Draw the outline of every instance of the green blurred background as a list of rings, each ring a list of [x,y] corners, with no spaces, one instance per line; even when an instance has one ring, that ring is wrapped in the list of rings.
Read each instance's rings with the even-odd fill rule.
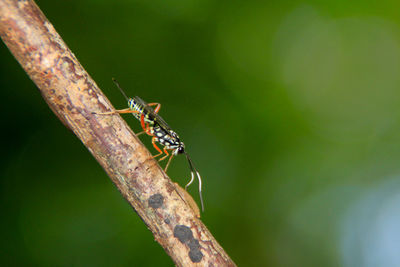
[[[84,0],[56,1],[42,0],[37,3],[85,68],[117,108],[126,108],[126,102],[110,80],[114,76],[130,96],[138,95],[147,101],[162,103],[161,115],[181,136],[203,178],[205,207],[202,219],[231,257],[239,266],[400,266],[400,1],[223,1],[197,0],[175,1],[122,0],[112,1]],[[2,145],[0,177],[1,239],[0,264],[16,266],[173,266],[172,262],[84,146],[51,112],[35,87],[1,41],[0,48],[0,106]],[[168,171],[171,178],[182,185],[187,182],[189,171],[184,158],[177,157]],[[124,116],[135,132],[140,130],[139,123],[131,116]],[[147,137],[143,136],[142,141],[155,153]],[[198,200],[196,184],[189,191]]]

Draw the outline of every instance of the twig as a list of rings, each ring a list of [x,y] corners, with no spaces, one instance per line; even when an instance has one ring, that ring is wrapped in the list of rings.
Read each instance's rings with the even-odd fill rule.
[[[207,229],[177,192],[174,185],[155,161],[151,159],[151,155],[136,137],[121,117],[117,115],[109,116],[100,116],[93,114],[113,110],[113,107],[81,65],[37,6],[33,1],[0,0],[0,36],[14,56],[37,86],[49,106],[62,122],[75,133],[104,169],[122,194],[153,233],[155,238],[178,266],[235,266],[233,262]]]

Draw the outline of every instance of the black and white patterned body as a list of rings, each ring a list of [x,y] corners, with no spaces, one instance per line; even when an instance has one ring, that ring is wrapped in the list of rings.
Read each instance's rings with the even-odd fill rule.
[[[128,101],[129,108],[134,111],[137,111],[137,113],[132,113],[134,117],[141,121],[143,116],[144,123],[148,125],[150,135],[154,136],[156,141],[162,145],[169,150],[173,150],[174,155],[180,154],[184,152],[185,145],[180,139],[177,133],[173,131],[167,123],[163,120],[161,116],[156,113],[146,102],[137,96],[134,98],[130,98]]]
[[[185,147],[184,143],[180,140],[178,135],[173,131],[164,127],[163,127],[156,122],[151,129],[151,132],[154,136],[156,141],[163,145],[166,149],[173,150],[173,154],[175,155],[179,154],[184,153],[184,149]]]
[[[191,178],[189,182],[185,187],[185,190],[193,181],[196,174],[199,182],[199,192],[202,209],[204,212],[204,207],[202,195],[202,181],[199,172],[195,168],[189,156],[186,152],[184,143],[180,139],[177,133],[172,130],[169,126],[158,113],[149,106],[154,104],[148,104],[140,98],[136,96],[136,97],[128,99],[129,110],[135,111],[131,114],[140,121],[143,129],[148,135],[153,136],[153,140],[164,146],[164,151],[166,155],[161,160],[168,156],[168,152],[165,150],[172,150],[172,154],[166,166],[165,171],[167,170],[170,161],[173,155],[181,154],[185,154],[191,170]],[[161,150],[153,143],[153,146],[162,154]],[[157,103],[158,107],[155,109],[158,111],[160,106]]]
[[[164,170],[166,173],[170,160],[171,162],[172,157],[178,154],[185,154],[191,171],[191,178],[189,182],[185,187],[185,190],[193,181],[196,175],[199,182],[199,193],[202,209],[204,212],[204,206],[202,196],[202,181],[199,173],[194,166],[193,163],[185,149],[185,145],[180,139],[176,132],[174,132],[158,113],[161,106],[159,103],[147,103],[137,96],[129,99],[123,90],[115,79],[112,79],[128,102],[129,109],[118,110],[114,112],[107,112],[102,114],[131,113],[135,118],[139,120],[144,131],[144,132],[153,137],[152,138],[153,147],[159,151],[158,155],[153,156],[153,158],[158,157],[164,153],[167,154],[158,160],[160,161],[166,158],[169,154],[167,150],[171,150],[172,153]],[[154,143],[157,142],[164,146],[163,151]],[[156,106],[154,110],[151,106]]]
[[[129,108],[133,111],[135,111],[138,113],[132,113],[133,116],[139,120],[141,120],[141,116],[143,113],[144,117],[144,121],[147,123],[153,123],[153,120],[151,120],[150,115],[153,111],[154,112],[147,104],[147,103],[143,101],[143,100],[136,96],[135,98],[129,98],[128,100],[128,104]]]

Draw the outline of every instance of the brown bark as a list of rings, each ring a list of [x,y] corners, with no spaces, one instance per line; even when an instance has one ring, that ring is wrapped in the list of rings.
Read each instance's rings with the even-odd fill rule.
[[[113,110],[113,107],[81,65],[37,6],[33,1],[0,0],[0,36],[11,52],[37,86],[49,106],[62,122],[75,133],[104,169],[124,197],[131,205],[152,232],[157,240],[178,266],[235,266],[233,262],[177,191],[174,185],[119,115],[101,116],[94,114]]]

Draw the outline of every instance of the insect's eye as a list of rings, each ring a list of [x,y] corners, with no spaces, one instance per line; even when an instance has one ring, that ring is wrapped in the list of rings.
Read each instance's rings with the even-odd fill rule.
[[[184,153],[184,147],[179,147],[178,150],[179,155],[180,154]]]

